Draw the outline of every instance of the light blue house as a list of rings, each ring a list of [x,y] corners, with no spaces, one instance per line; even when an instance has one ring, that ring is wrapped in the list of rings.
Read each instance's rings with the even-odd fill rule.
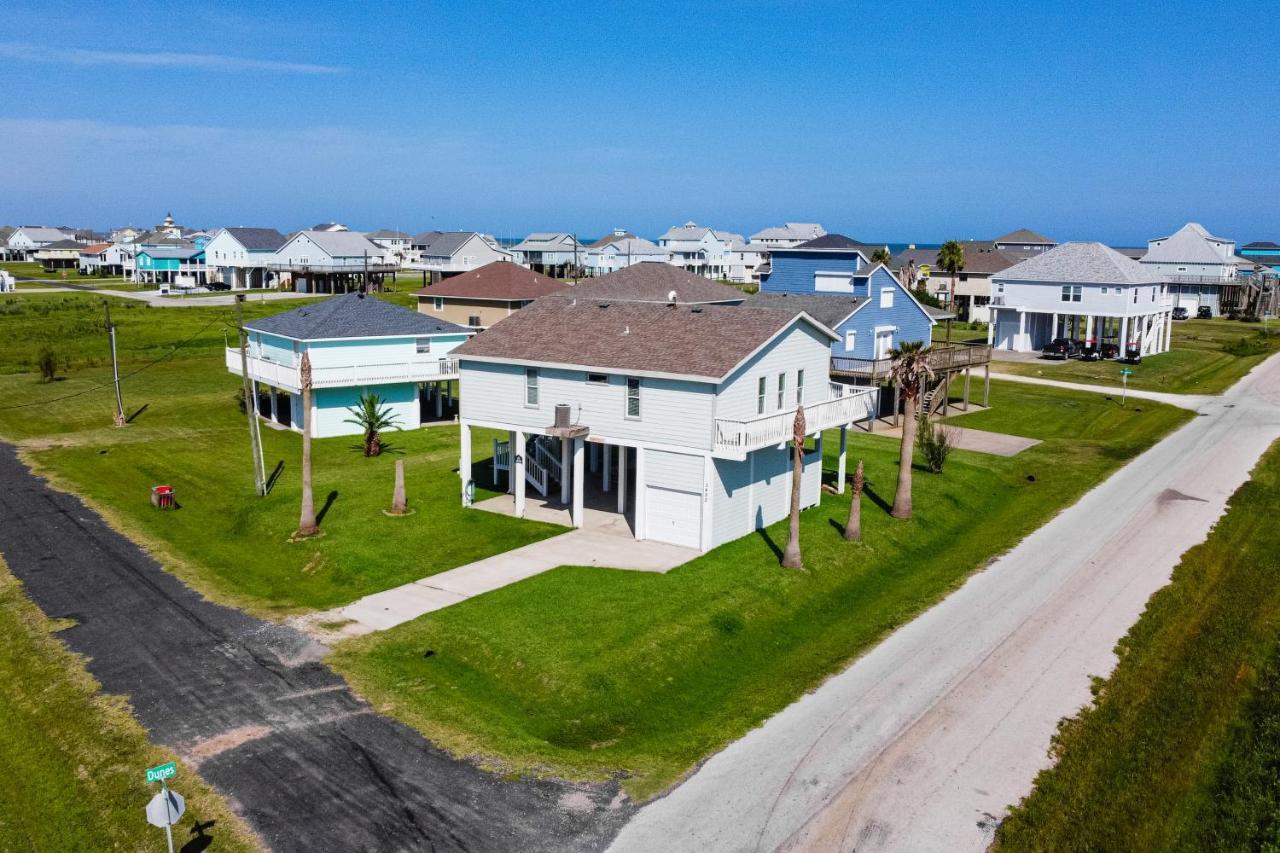
[[[210,238],[202,236],[193,241],[164,237],[140,244],[135,257],[135,281],[157,284],[172,284],[190,286],[204,286],[208,279],[208,269],[205,262],[205,246]]]
[[[345,422],[364,391],[373,391],[389,406],[402,430],[419,427],[424,421],[444,416],[446,401],[452,403],[452,381],[458,378],[457,363],[451,352],[474,334],[471,330],[409,310],[361,293],[352,293],[248,323],[248,370],[258,389],[259,414],[298,431],[304,426],[301,407],[301,361],[304,353],[309,354],[312,370],[312,435],[319,437],[359,434],[358,426]],[[231,373],[241,375],[241,353],[238,347],[226,348],[226,366]]]

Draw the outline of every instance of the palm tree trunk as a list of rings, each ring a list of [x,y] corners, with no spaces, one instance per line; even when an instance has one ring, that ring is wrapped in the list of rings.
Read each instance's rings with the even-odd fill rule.
[[[403,515],[406,511],[406,501],[404,475],[404,459],[397,459],[395,465],[395,482],[391,512],[398,515]]]
[[[850,509],[847,523],[843,534],[845,540],[852,541],[861,540],[860,510],[862,494],[865,482],[863,461],[859,460],[854,474]]]
[[[805,422],[803,407],[799,407],[795,418],[793,438],[793,463],[788,542],[783,554],[782,567],[798,569],[803,568],[800,546],[799,522],[803,469]]]
[[[917,428],[916,411],[916,395],[907,394],[904,403],[904,413],[897,486],[891,511],[891,516],[901,519],[911,519],[913,510],[912,503],[912,461]]]
[[[302,446],[302,487],[301,506],[299,526],[295,536],[302,537],[315,535],[319,530],[316,519],[312,483],[311,433],[312,429],[311,400],[311,367],[308,353],[304,353],[302,363],[302,395],[303,417]]]

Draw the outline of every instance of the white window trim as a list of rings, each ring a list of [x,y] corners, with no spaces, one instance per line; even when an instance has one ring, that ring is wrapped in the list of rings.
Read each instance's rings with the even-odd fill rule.
[[[884,286],[880,288],[878,307],[883,308],[890,308],[894,307],[894,293],[897,288],[890,286]],[[888,297],[886,301],[886,296]]]
[[[444,305],[444,301],[443,297],[434,297],[433,310],[439,311],[443,309]]]
[[[642,418],[643,409],[642,396],[643,382],[641,377],[629,377],[624,378],[624,419],[628,420],[637,421]],[[632,415],[630,412],[631,390],[631,383],[634,381],[636,385],[635,391],[636,409],[636,414]]]
[[[540,372],[538,368],[525,368],[523,393],[524,395],[523,401],[526,408],[533,408],[535,409],[540,407]],[[530,389],[533,393],[534,401],[530,403]],[[530,384],[530,378],[534,381]]]
[[[846,330],[844,341],[844,351],[847,353],[852,352],[856,349],[857,341],[857,330]]]

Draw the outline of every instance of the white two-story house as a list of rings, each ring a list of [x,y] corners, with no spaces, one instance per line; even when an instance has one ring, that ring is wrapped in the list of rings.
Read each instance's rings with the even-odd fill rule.
[[[1213,236],[1200,224],[1192,222],[1187,224],[1171,235],[1148,241],[1148,252],[1139,260],[1150,272],[1168,285],[1177,306],[1183,307],[1193,314],[1202,306],[1207,306],[1214,315],[1220,314],[1220,294],[1222,286],[1234,283],[1238,272],[1234,240]]]
[[[461,273],[468,272],[497,261],[513,261],[515,256],[511,252],[500,247],[492,237],[472,231],[455,231],[451,232],[429,231],[413,237],[412,248],[418,259],[406,266],[412,269],[422,270],[431,274],[433,281]]]
[[[767,253],[762,246],[749,245],[741,235],[700,226],[693,222],[688,222],[683,225],[672,227],[659,238],[659,245],[672,254],[669,262],[687,271],[707,278],[728,280],[740,283],[758,282],[760,275],[759,269],[767,259]]]
[[[1068,242],[1022,261],[992,277],[991,319],[987,341],[999,349],[1021,352],[1036,352],[1057,337],[1074,338],[1089,346],[1116,344],[1122,355],[1134,350],[1143,356],[1166,352],[1170,347],[1173,300],[1161,278],[1145,266],[1107,246],[1094,242]]]
[[[247,323],[248,347],[246,355],[250,378],[256,383],[259,414],[297,431],[303,428],[301,358],[309,352],[312,369],[312,430],[315,438],[359,434],[359,426],[345,422],[364,391],[373,391],[391,410],[403,430],[419,427],[423,422],[444,415],[445,400],[453,400],[449,384],[459,376],[452,352],[473,334],[471,330],[400,307],[368,294],[351,293]],[[226,365],[231,374],[242,375],[242,350],[233,346],[226,349]]]
[[[275,228],[249,227],[219,228],[205,246],[205,263],[216,270],[220,282],[234,290],[268,288],[276,285],[276,273],[268,268],[277,261],[276,254],[288,239]]]
[[[458,348],[461,397],[461,473],[464,506],[473,500],[471,430],[480,426],[504,431],[509,439],[494,445],[495,468],[507,472],[515,515],[524,516],[528,486],[571,509],[573,524],[582,526],[586,506],[623,514],[638,539],[651,539],[705,551],[785,518],[789,510],[791,483],[790,439],[797,407],[804,406],[807,432],[801,502],[806,507],[819,503],[823,430],[839,427],[845,440],[849,425],[869,419],[878,390],[835,385],[827,379],[833,332],[806,314],[765,308],[612,301],[561,295],[539,300]]]
[[[648,240],[631,235],[615,235],[612,239],[603,240],[587,248],[584,262],[586,274],[590,276],[602,276],[640,263],[671,263],[672,253]]]

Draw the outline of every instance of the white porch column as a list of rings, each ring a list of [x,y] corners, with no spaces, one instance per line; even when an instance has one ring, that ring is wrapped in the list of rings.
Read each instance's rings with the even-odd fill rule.
[[[704,474],[701,498],[701,527],[700,548],[702,552],[710,551],[712,545],[713,522],[711,497],[713,480],[716,475],[713,457],[709,455],[704,457]],[[788,482],[792,478],[786,477]]]
[[[473,496],[472,492],[471,431],[470,425],[465,422],[460,422],[460,453],[459,472],[462,489],[462,505],[466,507],[471,505]]]
[[[1019,313],[1019,320],[1018,339],[1016,345],[1012,348],[1018,351],[1026,351],[1030,349],[1028,345],[1025,350],[1019,348],[1026,346],[1025,336],[1026,334],[1026,312],[1023,311]]]
[[[1059,313],[1052,313],[1052,327],[1049,339],[1052,340],[1060,335],[1058,333]]]
[[[517,441],[517,433],[514,431],[508,431],[508,443],[509,465],[507,473],[508,478],[507,493],[514,495],[515,491],[515,484],[516,466],[515,457],[520,450]]]
[[[620,445],[618,449],[618,458],[619,462],[617,494],[617,511],[621,514],[625,514],[627,503],[628,459],[628,446]]]
[[[636,498],[634,502],[634,523],[633,528],[636,538],[641,540],[646,538],[647,530],[645,520],[646,504],[645,452],[643,447],[637,447],[635,451],[636,456],[635,489]]]
[[[584,466],[583,462],[585,442],[583,438],[576,438],[572,440],[573,449],[572,472],[573,483],[572,496],[573,505],[572,514],[574,526],[580,528],[584,526]],[[569,442],[565,442],[565,447],[568,447]]]
[[[848,425],[841,425],[839,435],[839,445],[838,462],[837,483],[836,488],[837,494],[843,494],[845,490],[845,485],[847,465],[847,449]]]
[[[602,449],[603,459],[603,490],[606,494],[610,491],[611,479],[611,445],[605,444]]]
[[[512,466],[511,473],[514,491],[515,516],[524,518],[526,498],[525,434],[519,430],[513,433],[514,438],[511,451],[512,457]]]
[[[277,389],[273,386],[269,386],[270,390],[270,414],[272,422],[278,422],[278,410]]]
[[[1127,357],[1128,341],[1128,316],[1121,317],[1120,325],[1119,358],[1123,359]]]
[[[1166,324],[1165,351],[1171,350],[1172,346],[1172,330],[1173,326],[1172,315],[1172,311],[1167,311],[1165,317]]]
[[[571,464],[572,440],[561,438],[560,442],[561,478],[560,500],[562,504],[569,504],[571,497],[570,491],[571,485]]]
[[[1093,345],[1093,337],[1094,319],[1093,315],[1087,315],[1086,318],[1086,331],[1085,331],[1086,345]]]
[[[989,311],[989,319],[987,335],[987,342],[988,346],[994,345],[995,329],[997,324],[1000,309],[992,307]]]

